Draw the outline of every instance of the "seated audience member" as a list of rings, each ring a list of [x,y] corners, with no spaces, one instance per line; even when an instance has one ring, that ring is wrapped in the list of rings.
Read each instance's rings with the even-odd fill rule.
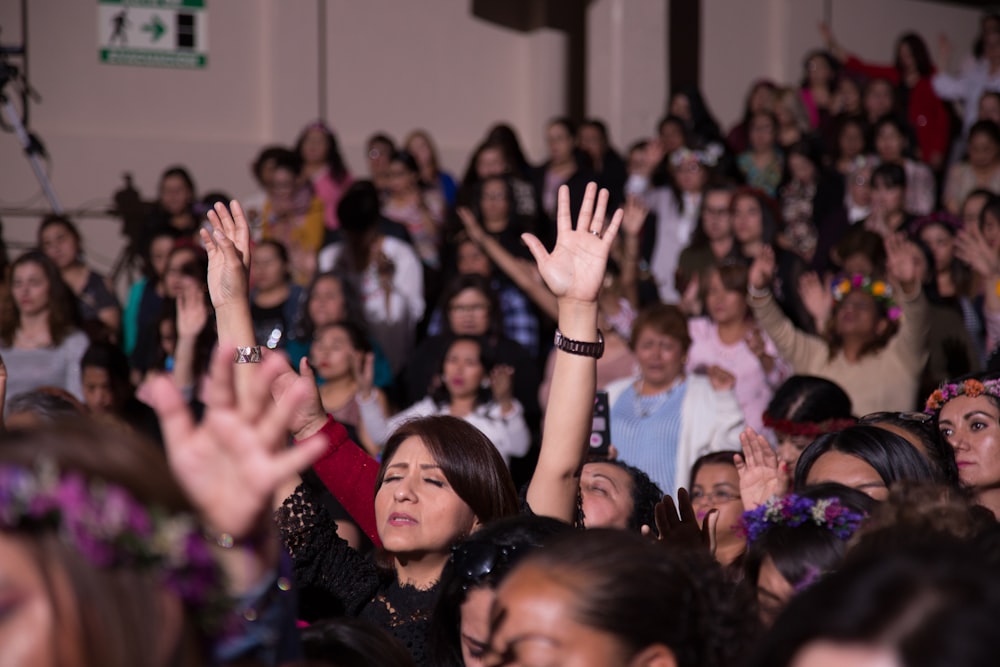
[[[430,270],[439,270],[441,265],[442,228],[446,203],[439,191],[429,189],[421,182],[419,168],[413,156],[408,153],[400,151],[392,155],[387,166],[386,195],[382,202],[381,212],[384,217],[405,226],[421,262]]]
[[[72,292],[63,280],[57,267],[42,252],[30,251],[20,256],[11,263],[9,271],[12,300],[9,316],[5,315],[0,323],[0,352],[7,370],[7,395],[12,396],[43,386],[57,387],[68,392],[78,400],[83,398],[80,376],[80,361],[89,343],[86,335],[77,328],[78,308]]]
[[[452,338],[445,351],[434,391],[401,412],[386,420],[384,402],[380,402],[369,384],[360,388],[358,399],[362,422],[372,441],[380,447],[396,429],[411,419],[433,415],[449,415],[463,419],[473,425],[491,441],[509,465],[511,457],[525,456],[531,443],[531,434],[525,421],[523,408],[513,395],[513,368],[501,365],[494,365],[481,341],[475,337],[458,335]]]
[[[267,185],[272,178],[277,160],[286,154],[287,148],[279,145],[270,145],[260,149],[251,165],[251,172],[258,188],[253,194],[240,199],[249,224],[251,236],[255,241],[261,238],[263,221],[261,215],[264,206],[268,199]]]
[[[835,383],[823,378],[803,375],[793,375],[777,388],[763,415],[763,424],[775,436],[777,457],[786,477],[790,477],[796,466],[799,456],[812,441],[823,434],[838,431],[855,423],[850,397]]]
[[[594,117],[583,121],[579,127],[577,140],[579,148],[589,157],[597,180],[607,188],[611,197],[609,201],[609,207],[613,210],[623,202],[625,186],[627,175],[625,162],[621,156],[611,145],[606,123]]]
[[[775,197],[781,180],[784,167],[784,158],[778,142],[778,123],[774,114],[769,112],[756,112],[750,118],[748,128],[748,149],[737,157],[737,165],[744,178],[747,185],[761,190],[771,197]]]
[[[305,288],[293,283],[289,255],[284,245],[276,241],[263,241],[254,248],[254,260],[251,270],[252,289],[250,294],[251,310],[257,343],[269,349],[284,349],[291,335],[298,329],[306,294]]]
[[[367,322],[375,339],[388,358],[392,375],[396,375],[408,359],[413,348],[417,324],[423,316],[425,307],[423,273],[419,257],[408,243],[382,233],[379,228],[379,197],[371,181],[358,181],[347,190],[337,209],[343,235],[342,241],[323,248],[319,260],[319,271],[335,271],[349,281],[360,295]]]
[[[403,145],[404,150],[414,157],[419,169],[420,180],[429,189],[437,192],[441,200],[449,207],[453,207],[456,203],[457,185],[452,175],[442,169],[437,148],[429,133],[424,130],[415,130],[409,134]]]
[[[366,156],[369,173],[369,179],[375,186],[381,198],[388,190],[388,183],[389,177],[388,173],[390,158],[398,151],[392,138],[383,133],[376,133],[368,138],[366,142],[367,151]]]
[[[772,113],[775,111],[778,88],[772,81],[762,79],[753,83],[747,94],[741,121],[731,128],[726,138],[726,142],[730,150],[737,155],[749,149],[749,139],[748,135],[750,120],[753,114],[759,112],[768,112]]]
[[[930,214],[934,209],[936,198],[936,183],[934,175],[928,165],[910,157],[907,129],[897,117],[889,115],[880,119],[873,128],[875,154],[883,164],[894,164],[903,168],[905,172],[906,193],[904,209],[907,213],[917,216]]]
[[[739,568],[746,548],[746,539],[741,528],[743,509],[740,493],[740,478],[733,458],[740,453],[734,450],[724,450],[704,455],[695,461],[690,474],[691,486],[689,497],[698,523],[702,525],[710,512],[715,511],[718,515],[714,528],[716,543],[714,557],[725,568]],[[733,571],[734,579],[738,580],[741,576]]]
[[[38,230],[38,246],[59,270],[63,280],[75,296],[81,325],[94,339],[117,340],[121,326],[121,309],[110,281],[96,272],[84,262],[82,238],[78,229],[69,219],[62,216],[52,215],[42,220]]]
[[[887,237],[886,242],[889,283],[857,274],[838,279],[833,286],[836,303],[824,337],[807,334],[795,328],[774,302],[770,289],[775,264],[773,252],[768,248],[759,255],[750,270],[749,288],[750,302],[757,322],[774,342],[779,354],[789,362],[796,373],[815,375],[832,380],[842,387],[850,397],[854,410],[863,414],[885,409],[903,411],[911,409],[921,369],[926,360],[927,306],[918,277],[914,255],[915,249],[895,237]]]
[[[57,425],[86,414],[86,406],[65,390],[54,387],[40,387],[10,397],[5,406],[6,415],[3,420],[3,426],[8,430],[36,429],[41,427]]]
[[[157,200],[147,222],[146,229],[147,234],[161,227],[170,227],[181,237],[194,240],[198,229],[198,216],[195,211],[197,199],[196,190],[192,177],[185,167],[175,166],[165,170],[160,178],[157,194]]]
[[[790,367],[778,354],[773,342],[756,326],[746,300],[747,268],[743,263],[730,262],[720,265],[706,273],[706,281],[701,290],[707,317],[693,318],[688,324],[692,343],[687,355],[686,372],[693,374],[706,373],[711,366],[718,366],[736,378],[734,390],[746,424],[758,432],[763,428],[763,415],[774,391],[790,374]]]
[[[310,184],[302,179],[302,161],[298,154],[291,151],[283,151],[275,156],[273,171],[266,186],[268,195],[261,212],[261,239],[274,240],[283,244],[288,252],[293,281],[300,286],[308,285],[315,273],[317,264],[316,256],[322,246],[324,235],[324,204],[315,194]]]
[[[517,159],[512,154],[508,144],[499,140],[487,140],[478,146],[473,152],[457,196],[457,203],[462,206],[474,206],[477,199],[477,190],[482,180],[488,177],[503,177],[509,180],[513,192],[512,209],[515,216],[534,221],[538,218],[539,208],[535,189],[527,179],[527,171],[516,167]]]
[[[336,212],[340,198],[353,181],[340,152],[337,137],[329,127],[320,120],[306,126],[300,134],[295,144],[295,152],[302,160],[302,175],[311,185],[316,196],[323,202],[325,227],[329,230],[334,230],[340,227]]]
[[[162,446],[162,437],[154,410],[135,397],[135,389],[130,380],[127,359],[122,351],[115,345],[105,342],[98,342],[90,345],[81,360],[81,379],[83,391],[83,402],[89,414],[112,423],[124,425],[154,443]]]
[[[543,236],[552,237],[551,231],[555,226],[557,206],[557,193],[560,187],[565,184],[570,188],[571,210],[574,214],[579,211],[587,184],[594,178],[592,168],[586,155],[576,147],[577,127],[573,121],[567,118],[556,118],[548,122],[545,131],[547,154],[545,162],[534,169],[532,175],[532,183],[541,203],[541,212],[547,220],[539,228]]]
[[[611,441],[618,451],[620,459],[645,471],[664,491],[672,494],[679,487],[688,485],[687,475],[696,459],[707,452],[735,448],[743,422],[743,414],[733,390],[735,376],[716,365],[706,368],[703,374],[685,373],[684,360],[692,344],[686,320],[677,306],[657,305],[640,312],[633,326],[631,344],[639,366],[639,376],[617,381],[607,387],[610,408]]]
[[[982,120],[974,124],[970,129],[967,145],[968,156],[966,161],[952,165],[948,173],[943,196],[944,204],[948,211],[957,215],[963,203],[971,192],[982,189],[995,193],[1000,193],[1000,126],[989,120]]]
[[[150,234],[148,243],[142,251],[143,276],[133,284],[129,291],[122,322],[122,349],[130,357],[138,345],[140,334],[148,329],[155,320],[162,306],[165,295],[164,289],[167,260],[177,240],[176,233],[169,228],[163,228]]]

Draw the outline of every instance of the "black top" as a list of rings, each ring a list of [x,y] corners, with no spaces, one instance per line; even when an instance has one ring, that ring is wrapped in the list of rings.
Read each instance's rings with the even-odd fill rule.
[[[362,618],[385,629],[405,646],[418,666],[430,664],[426,653],[426,638],[429,632],[431,616],[438,594],[438,584],[427,591],[400,584],[394,574],[378,569],[374,562],[355,551],[337,534],[336,525],[312,488],[301,483],[294,493],[285,500],[276,513],[276,521],[283,541],[292,558],[294,579],[299,593],[299,617],[308,622],[343,615]]]

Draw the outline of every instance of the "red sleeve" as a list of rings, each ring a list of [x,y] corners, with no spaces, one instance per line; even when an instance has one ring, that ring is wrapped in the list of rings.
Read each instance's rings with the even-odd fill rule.
[[[889,80],[894,85],[898,85],[900,81],[900,76],[895,67],[878,65],[864,62],[852,55],[847,58],[844,64],[845,68],[849,71],[863,74],[871,78],[881,78]]]
[[[346,428],[328,415],[326,423],[319,432],[328,439],[329,445],[322,457],[313,464],[312,468],[326,487],[357,523],[359,527],[372,541],[377,548],[381,547],[374,512],[374,496],[379,464],[349,438]]]
[[[936,156],[943,156],[947,150],[950,137],[950,119],[944,104],[934,91],[929,78],[922,78],[911,92],[908,108],[909,120],[915,131],[922,155],[921,159],[925,162],[933,162]]]

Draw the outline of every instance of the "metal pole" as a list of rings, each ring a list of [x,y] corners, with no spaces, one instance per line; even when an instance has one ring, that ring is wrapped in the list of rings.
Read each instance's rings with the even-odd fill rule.
[[[327,37],[326,0],[317,0],[318,28],[318,99],[319,119],[325,122],[327,121],[327,47],[326,39]]]
[[[62,213],[63,209],[57,197],[52,184],[47,175],[35,151],[34,142],[26,130],[12,102],[0,90],[0,101],[3,107],[3,111],[18,137],[36,176],[54,212]]]

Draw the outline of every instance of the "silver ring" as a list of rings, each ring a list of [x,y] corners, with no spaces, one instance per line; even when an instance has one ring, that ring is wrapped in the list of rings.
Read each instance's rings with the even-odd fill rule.
[[[601,232],[600,231],[596,231],[590,230],[589,233],[600,238],[601,234]]]

